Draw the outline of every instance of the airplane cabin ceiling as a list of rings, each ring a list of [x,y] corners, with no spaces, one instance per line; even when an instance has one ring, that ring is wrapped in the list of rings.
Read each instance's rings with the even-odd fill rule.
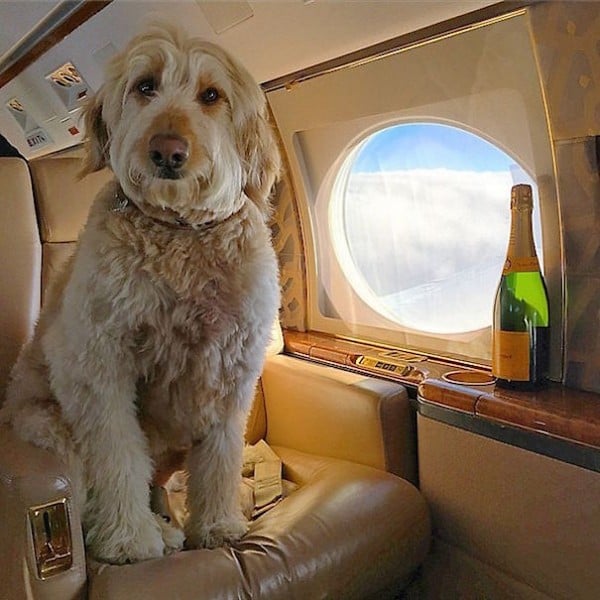
[[[59,4],[59,0],[0,0],[0,56],[4,55],[12,46],[21,40],[23,36],[36,26],[47,14]]]
[[[75,111],[67,111],[45,77],[68,61],[73,63],[93,90],[101,85],[104,62],[150,19],[161,18],[180,24],[190,33],[218,43],[240,59],[260,83],[265,82],[287,74],[495,3],[488,0],[394,0],[278,0],[251,2],[206,2],[202,0],[177,0],[157,2],[149,0],[115,0],[48,51],[0,90],[0,131],[30,157],[65,147],[79,141],[81,136],[65,133],[77,120]],[[0,58],[61,2],[51,0],[0,0]],[[40,126],[47,129],[52,142],[31,152],[6,106],[14,98],[19,100]]]

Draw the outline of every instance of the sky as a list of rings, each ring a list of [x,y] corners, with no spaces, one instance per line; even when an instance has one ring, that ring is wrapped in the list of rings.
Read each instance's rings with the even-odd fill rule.
[[[480,137],[455,127],[433,123],[412,123],[390,127],[372,135],[358,148],[335,215],[334,226],[343,230],[347,253],[340,256],[342,267],[360,296],[399,323],[418,330],[439,333],[453,333],[476,330],[490,325],[493,299],[505,258],[510,226],[510,188],[517,182],[534,183],[509,155]],[[539,218],[536,211],[534,218],[535,238],[540,249],[541,241]]]
[[[353,172],[368,172],[443,168],[460,171],[484,171],[488,172],[507,171],[515,163],[512,158],[482,138],[459,128],[435,123],[412,123],[389,127],[371,136],[360,150],[355,160]]]

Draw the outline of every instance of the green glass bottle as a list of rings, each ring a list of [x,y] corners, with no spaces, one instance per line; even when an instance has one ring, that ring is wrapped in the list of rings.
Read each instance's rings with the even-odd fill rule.
[[[513,187],[511,193],[511,229],[506,261],[495,298],[492,341],[492,368],[498,386],[514,389],[534,390],[543,386],[548,373],[549,353],[549,306],[547,293],[533,241],[532,220],[533,199],[531,185],[520,184]]]

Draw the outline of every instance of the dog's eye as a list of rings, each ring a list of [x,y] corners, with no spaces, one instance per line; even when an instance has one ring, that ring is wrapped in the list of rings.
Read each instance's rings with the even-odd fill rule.
[[[136,87],[139,93],[146,97],[151,97],[155,95],[156,89],[156,84],[153,78],[148,78],[150,79],[145,79],[139,82]]]
[[[200,94],[200,101],[203,103],[208,105],[213,104],[219,100],[220,96],[219,91],[213,87],[209,87]]]

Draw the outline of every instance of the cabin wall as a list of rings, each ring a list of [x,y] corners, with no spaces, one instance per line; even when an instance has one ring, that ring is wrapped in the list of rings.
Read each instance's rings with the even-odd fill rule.
[[[600,590],[598,559],[600,552],[600,474],[419,416],[418,429],[420,487],[431,507],[435,537],[432,551],[423,569],[421,598],[482,598],[502,600],[506,598],[584,600],[597,598]],[[529,7],[530,23],[554,149],[561,222],[561,238],[565,287],[564,356],[564,383],[570,387],[600,392],[600,340],[597,334],[600,315],[600,183],[596,136],[600,135],[600,48],[600,12],[597,2],[549,2]]]
[[[305,254],[300,218],[296,199],[289,179],[284,172],[274,198],[275,210],[274,219],[272,224],[273,240],[279,263],[282,300],[280,312],[280,320],[283,328],[298,331],[306,331],[306,277]]]
[[[600,318],[600,191],[599,160],[596,147],[596,137],[600,133],[600,58],[597,41],[600,28],[600,12],[596,3],[570,2],[552,2],[532,5],[528,10],[539,75],[544,92],[549,129],[555,153],[556,181],[560,206],[560,239],[555,240],[562,245],[565,315],[563,326],[565,342],[562,351],[564,384],[577,389],[600,392],[600,337],[594,334]],[[287,245],[285,252],[280,252],[284,301],[281,313],[284,326],[302,331],[306,328],[306,275],[304,270],[306,262],[296,199],[291,189],[286,188],[283,194],[285,218],[280,208],[277,215],[278,227],[285,226]],[[292,212],[299,230],[292,232]]]
[[[600,474],[438,422],[419,415],[418,428],[420,488],[431,509],[435,537],[433,550],[424,568],[423,598],[449,599],[453,598],[499,600],[508,598],[537,599],[591,600],[600,597],[600,571],[597,566],[600,552]]]
[[[600,392],[600,337],[596,334],[600,316],[600,190],[599,163],[596,147],[596,136],[600,135],[600,48],[597,43],[600,30],[600,11],[597,2],[551,2],[533,5],[529,10],[531,26],[541,80],[545,93],[551,135],[554,142],[561,217],[566,297],[564,381],[569,387]]]
[[[358,142],[395,124],[428,121],[459,124],[467,131],[478,131],[498,142],[499,148],[511,148],[517,161],[548,183],[540,194],[544,223],[550,239],[560,231],[558,208],[554,183],[554,161],[527,17],[522,11],[501,20],[426,44],[408,47],[375,60],[329,72],[267,93],[288,158],[288,174],[293,182],[304,228],[308,287],[308,325],[316,331],[439,353],[459,355],[476,360],[491,359],[491,331],[487,328],[438,335],[435,331],[412,323],[411,318],[395,319],[369,296],[355,272],[358,265],[345,255],[341,222],[339,181]],[[561,250],[559,245],[544,250],[544,264],[553,306],[553,378],[560,381],[562,362],[562,283]],[[394,255],[406,248],[418,253],[419,236],[432,237],[418,227],[426,210],[414,215],[414,225],[420,233],[415,237],[397,232],[394,239],[385,231],[385,242],[374,244],[381,258],[382,272],[372,277],[392,286]],[[411,207],[393,215],[393,198],[383,198],[374,216],[366,222],[363,239],[379,239],[375,219],[387,219],[381,211],[389,210],[391,220],[411,229]],[[487,236],[472,218],[473,239]],[[458,322],[465,313],[456,301],[447,312],[454,310]],[[430,265],[446,264],[434,251],[429,256]],[[445,239],[444,228],[453,226],[440,217],[440,241]],[[499,274],[503,260],[505,245],[497,255]],[[465,198],[473,202],[478,193],[474,189]],[[377,274],[377,259],[371,266]]]

